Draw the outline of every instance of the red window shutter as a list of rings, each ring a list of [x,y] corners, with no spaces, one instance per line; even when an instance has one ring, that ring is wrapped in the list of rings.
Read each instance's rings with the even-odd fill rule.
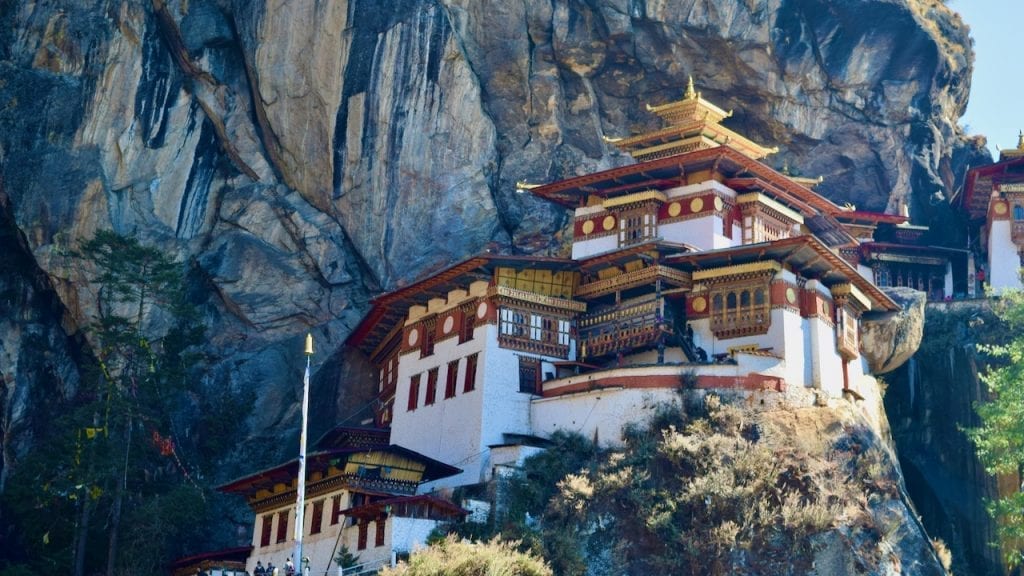
[[[419,373],[416,375],[412,376],[410,384],[408,402],[407,411],[412,411],[416,409],[418,404],[420,377]]]
[[[475,381],[476,375],[478,354],[473,354],[467,357],[465,373],[464,385],[463,389],[464,393],[469,392],[475,389]]]
[[[368,531],[368,522],[364,521],[360,521],[358,525],[358,534],[357,549],[362,550],[366,549],[367,545]]]
[[[271,545],[272,527],[273,514],[265,514],[262,519],[262,526],[260,540],[260,547],[265,547]]]
[[[288,511],[278,512],[278,521],[276,543],[284,542],[287,540],[288,524]]]
[[[459,361],[458,360],[448,363],[448,370],[446,376],[445,399],[453,398],[456,394],[457,381]]]
[[[426,396],[424,400],[424,405],[431,405],[435,403],[437,394],[438,368],[433,368],[428,371],[428,375],[426,389]]]
[[[323,500],[318,500],[313,503],[313,509],[311,517],[311,521],[310,534],[317,534],[321,532],[323,514],[324,502]]]

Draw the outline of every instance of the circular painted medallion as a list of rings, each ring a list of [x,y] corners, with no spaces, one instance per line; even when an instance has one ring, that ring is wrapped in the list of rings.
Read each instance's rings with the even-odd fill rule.
[[[584,235],[589,235],[594,231],[595,225],[592,220],[586,220],[582,225],[582,231]]]
[[[476,312],[477,319],[481,319],[485,318],[488,312],[488,304],[485,302],[480,302],[477,307]]]
[[[724,208],[724,204],[721,198],[716,196],[714,199],[714,207],[716,211],[720,211]]]
[[[608,231],[613,229],[616,221],[614,216],[609,215],[604,218],[602,224],[603,230]]]
[[[702,198],[694,198],[690,203],[690,211],[694,213],[700,212],[704,208],[704,203]]]
[[[414,329],[409,332],[407,340],[409,346],[415,346],[418,341],[419,337],[418,333],[419,331],[418,329]]]
[[[993,208],[995,213],[999,215],[1007,214],[1008,209],[1005,203],[1001,202],[996,202]]]
[[[682,207],[679,202],[674,202],[669,205],[668,214],[672,217],[676,217],[681,213]]]
[[[698,296],[693,299],[692,303],[692,307],[694,311],[700,313],[706,310],[707,306],[707,301],[703,296]]]
[[[787,287],[786,292],[786,299],[789,304],[794,304],[796,301],[796,295],[794,289],[791,287]]]
[[[448,316],[445,320],[443,326],[443,332],[446,334],[450,333],[454,327],[455,321],[453,316]]]

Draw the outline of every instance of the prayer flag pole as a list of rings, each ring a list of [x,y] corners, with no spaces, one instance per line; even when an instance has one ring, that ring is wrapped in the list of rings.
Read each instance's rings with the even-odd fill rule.
[[[294,528],[295,550],[292,564],[297,566],[301,574],[302,569],[302,545],[304,518],[305,483],[306,475],[306,438],[308,418],[309,388],[311,355],[313,355],[313,341],[311,333],[306,335],[304,352],[307,360],[303,382],[302,417],[300,436],[300,443],[299,466],[297,486],[297,501],[295,529]]]

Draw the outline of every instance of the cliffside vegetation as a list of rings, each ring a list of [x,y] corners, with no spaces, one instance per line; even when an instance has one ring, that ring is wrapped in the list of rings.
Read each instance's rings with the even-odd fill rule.
[[[555,437],[556,446],[528,460],[520,473],[499,484],[499,510],[486,525],[466,523],[457,529],[461,534],[487,538],[497,535],[521,541],[523,546],[546,558],[557,574],[739,574],[876,573],[884,563],[896,563],[916,574],[942,574],[927,542],[913,540],[900,498],[897,475],[884,445],[855,417],[825,407],[755,412],[711,394],[704,399],[662,407],[651,422],[628,429],[622,450],[599,451],[586,439],[566,432]]]
[[[1024,463],[1024,292],[1009,292],[993,305],[995,312],[1008,330],[1004,344],[983,346],[983,351],[993,358],[995,364],[981,376],[988,389],[989,400],[977,404],[976,409],[981,422],[979,426],[967,430],[967,434],[976,447],[978,456],[988,473],[1006,478],[1008,482],[1007,490],[1001,490],[989,501],[987,509],[996,521],[1005,561],[1012,567],[1022,564],[1022,545],[1024,537],[1024,493],[1019,489]]]
[[[211,513],[204,477],[206,468],[232,438],[232,427],[223,410],[232,410],[231,397],[215,410],[208,400],[198,401],[188,372],[203,334],[194,309],[187,304],[183,288],[183,266],[160,251],[109,231],[100,231],[71,257],[95,282],[98,314],[89,328],[100,346],[78,389],[55,403],[47,421],[36,428],[37,441],[46,447],[15,463],[2,504],[12,515],[4,521],[19,527],[8,550],[23,550],[26,555],[0,568],[0,573],[71,574],[156,574],[175,555],[201,546],[210,535],[203,524],[195,521]],[[153,318],[160,317],[165,330],[154,329]]]

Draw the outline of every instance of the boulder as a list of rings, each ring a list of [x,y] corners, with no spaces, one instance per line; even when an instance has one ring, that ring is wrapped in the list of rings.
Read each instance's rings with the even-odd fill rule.
[[[893,287],[882,290],[903,308],[899,312],[875,314],[867,313],[862,321],[861,336],[861,352],[868,363],[872,373],[878,375],[890,372],[901,366],[917,351],[923,335],[926,294],[909,288]]]

